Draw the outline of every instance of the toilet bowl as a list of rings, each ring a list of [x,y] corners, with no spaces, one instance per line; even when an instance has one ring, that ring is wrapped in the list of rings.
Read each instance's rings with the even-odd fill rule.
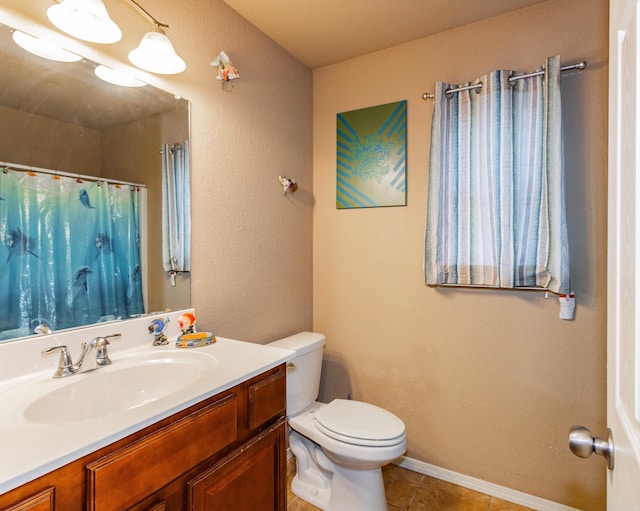
[[[406,434],[404,422],[390,412],[374,405],[358,401],[338,399],[326,404],[317,402],[322,361],[322,354],[325,338],[320,334],[304,332],[275,342],[271,345],[296,351],[293,361],[288,365],[287,378],[287,411],[290,430],[289,444],[296,461],[296,474],[292,482],[292,491],[299,497],[325,511],[387,511],[381,468],[406,452]]]

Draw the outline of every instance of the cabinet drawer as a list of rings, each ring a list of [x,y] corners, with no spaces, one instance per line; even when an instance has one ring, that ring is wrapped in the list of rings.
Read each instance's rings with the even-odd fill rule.
[[[237,396],[233,394],[185,417],[146,437],[87,466],[88,511],[113,511],[126,509],[164,486],[182,474],[235,441],[237,437]]]
[[[249,426],[250,430],[254,430],[264,424],[271,419],[278,416],[284,415],[286,407],[286,384],[285,371],[279,370],[267,378],[256,383],[250,386],[248,394],[249,400]]]
[[[30,497],[24,499],[5,509],[5,511],[54,511],[54,505],[55,487],[49,487]]]

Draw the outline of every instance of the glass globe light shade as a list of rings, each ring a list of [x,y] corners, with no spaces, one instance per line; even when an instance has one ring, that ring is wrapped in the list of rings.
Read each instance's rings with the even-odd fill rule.
[[[146,71],[161,74],[176,74],[182,72],[186,69],[186,63],[176,53],[168,37],[163,33],[159,31],[152,31],[144,35],[138,47],[129,53],[129,60],[136,66]]]
[[[61,3],[51,6],[47,11],[48,18],[54,25],[67,34],[86,41],[105,44],[114,43],[122,39],[122,33],[120,29],[110,18],[102,0],[62,0]]]
[[[97,76],[104,81],[116,85],[126,87],[141,87],[147,84],[133,77],[126,73],[104,65],[98,65],[94,71]]]
[[[15,30],[12,35],[14,42],[27,51],[37,56],[51,60],[62,62],[75,62],[79,61],[83,58],[76,54],[66,50],[46,40],[38,38],[17,30]]]

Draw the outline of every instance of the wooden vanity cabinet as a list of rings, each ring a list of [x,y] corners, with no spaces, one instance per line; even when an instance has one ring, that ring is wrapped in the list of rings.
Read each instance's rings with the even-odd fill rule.
[[[82,458],[0,496],[0,511],[209,511],[218,510],[251,511],[284,511],[286,507],[286,478],[285,367],[281,365]]]

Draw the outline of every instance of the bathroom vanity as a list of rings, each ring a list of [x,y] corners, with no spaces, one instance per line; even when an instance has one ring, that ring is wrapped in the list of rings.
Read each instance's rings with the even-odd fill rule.
[[[286,369],[287,351],[220,338],[217,343],[197,352],[216,361],[205,366],[213,368],[173,395],[127,410],[116,410],[113,417],[92,411],[78,420],[45,422],[29,408],[18,407],[26,418],[22,429],[12,426],[12,419],[0,425],[0,449],[4,469],[0,468],[0,511],[114,511],[118,510],[159,511],[230,509],[237,511],[284,511],[286,507]],[[145,347],[113,354],[116,378],[126,380],[127,360],[139,361],[157,352],[172,362],[161,370],[181,364],[176,348],[152,351]],[[78,380],[78,389],[88,384],[103,368],[86,374],[86,381]],[[9,393],[5,390],[0,395],[0,406]],[[56,392],[62,392],[61,382],[55,381]],[[20,386],[14,386],[11,394],[20,394]],[[192,350],[187,357],[200,357]]]
[[[91,511],[142,510],[156,511],[221,509],[248,510],[284,510],[286,506],[285,389],[285,367],[279,366],[112,444],[96,451],[0,496],[0,509],[39,511],[69,511],[86,509]]]

